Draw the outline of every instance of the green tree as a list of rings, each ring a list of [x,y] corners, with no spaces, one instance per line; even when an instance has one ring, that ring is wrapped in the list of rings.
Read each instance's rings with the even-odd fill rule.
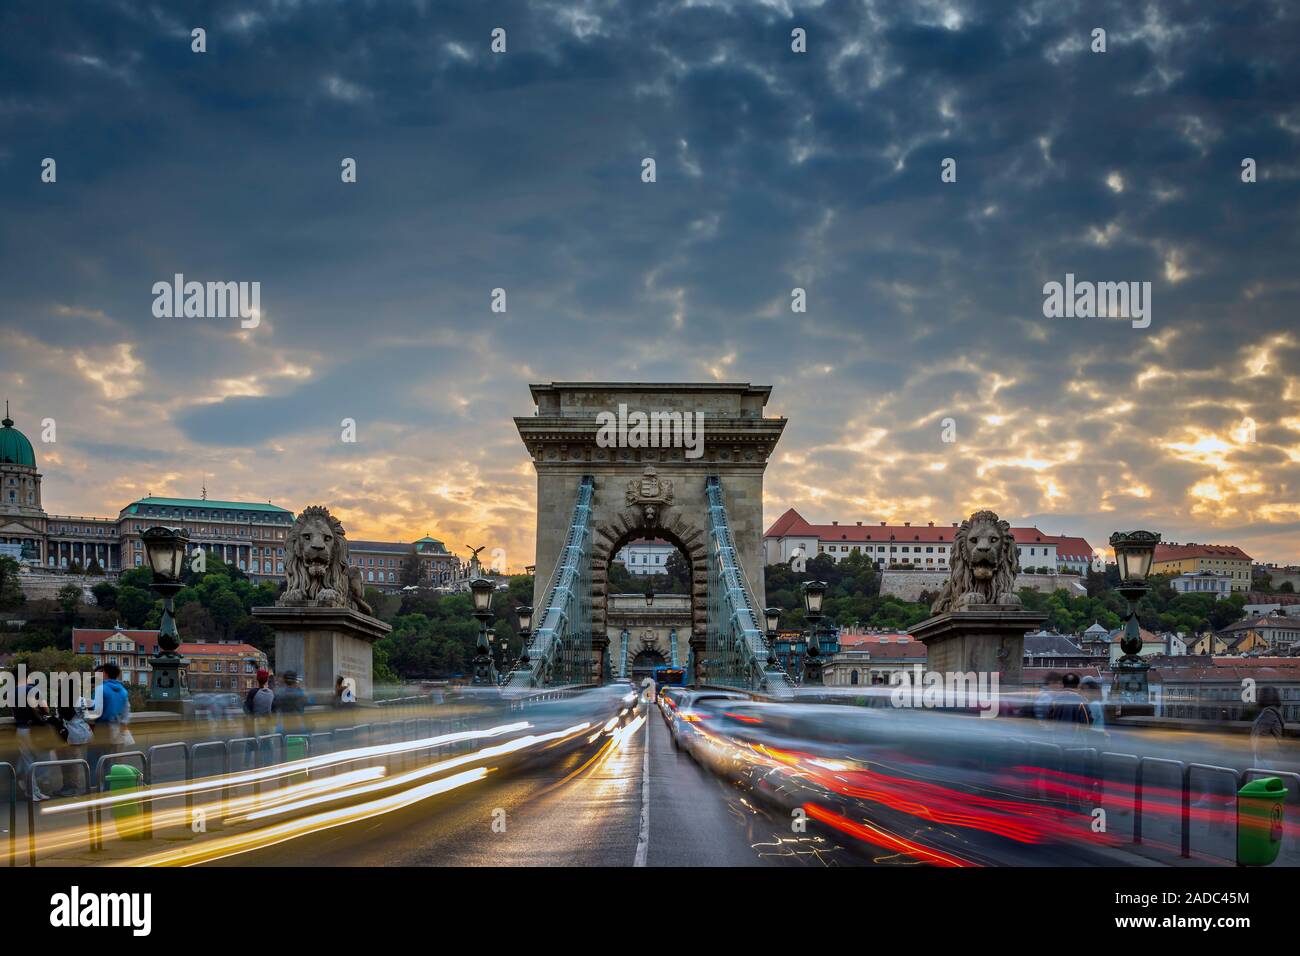
[[[177,627],[183,641],[214,641],[224,636],[208,609],[197,601],[191,601],[178,608],[175,615]]]
[[[14,665],[24,664],[28,672],[52,673],[57,672],[90,672],[94,667],[94,658],[89,655],[77,654],[70,650],[48,646],[37,650],[17,652],[14,657]]]
[[[228,638],[232,628],[247,614],[243,603],[234,591],[227,588],[216,593],[212,598],[207,608],[217,626],[221,629],[223,638]]]
[[[84,602],[83,592],[80,586],[71,582],[62,586],[57,593],[57,601],[61,611],[68,622],[73,623],[77,620],[79,612]]]
[[[405,560],[400,570],[399,579],[400,584],[404,587],[420,585],[421,564],[418,555],[413,552]]]
[[[154,607],[155,601],[149,591],[129,584],[119,586],[117,595],[116,608],[123,623],[130,628],[142,628]]]
[[[13,610],[23,605],[26,599],[20,584],[20,565],[16,560],[8,556],[0,556],[0,610]]]
[[[665,575],[668,580],[670,588],[666,593],[689,594],[691,590],[692,576],[692,569],[686,557],[680,550],[676,550],[668,557],[665,568]]]
[[[97,607],[107,610],[115,609],[117,596],[117,586],[109,581],[104,581],[95,584],[92,588],[92,593],[95,598]]]

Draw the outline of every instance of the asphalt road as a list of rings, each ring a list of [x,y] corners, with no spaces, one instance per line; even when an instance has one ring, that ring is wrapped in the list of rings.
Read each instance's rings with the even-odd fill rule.
[[[438,795],[400,811],[225,858],[214,865],[256,866],[701,866],[832,865],[860,862],[822,836],[792,834],[790,824],[750,804],[742,793],[672,748],[669,733],[657,708],[648,709],[646,723],[618,747],[587,745],[553,760],[539,760],[514,769],[504,769],[459,790]]]

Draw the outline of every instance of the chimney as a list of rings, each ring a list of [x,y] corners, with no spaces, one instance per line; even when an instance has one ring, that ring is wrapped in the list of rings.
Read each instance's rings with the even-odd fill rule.
[[[838,526],[838,522],[837,520],[833,520],[832,523],[833,526]]]
[[[934,527],[934,523],[935,522],[932,521],[928,522],[928,527],[932,528]]]
[[[910,527],[910,521],[906,522],[904,524],[905,527]]]
[[[861,527],[863,523],[861,522],[863,521],[857,521],[856,524],[856,526]]]
[[[886,527],[886,523],[885,521],[881,521],[880,524],[881,527]]]

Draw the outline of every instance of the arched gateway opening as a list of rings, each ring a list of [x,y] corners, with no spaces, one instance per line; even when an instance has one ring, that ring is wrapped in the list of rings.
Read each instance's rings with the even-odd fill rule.
[[[530,386],[537,414],[514,419],[538,476],[534,608],[539,655],[556,639],[569,646],[570,636],[551,636],[544,617],[550,601],[556,626],[590,649],[593,678],[613,676],[609,626],[616,609],[610,607],[609,566],[615,554],[630,541],[643,538],[661,539],[681,550],[690,569],[690,590],[679,635],[683,659],[677,662],[693,674],[704,659],[710,629],[710,521],[725,510],[728,540],[727,559],[745,585],[732,588],[729,598],[746,591],[748,604],[761,609],[763,598],[763,473],[787,420],[763,416],[771,387],[720,383],[557,383]],[[630,422],[638,420],[661,423],[652,441],[636,430],[610,430],[609,421]],[[690,442],[664,441],[664,423],[694,421]],[[629,628],[629,661],[635,661],[645,643]],[[545,668],[538,665],[518,679],[529,684],[545,678]],[[657,640],[647,649],[671,657]],[[722,496],[711,512],[710,493]]]
[[[648,651],[656,651],[662,664],[687,665],[693,647],[703,647],[707,624],[707,555],[704,536],[675,522],[669,527],[637,520],[641,512],[624,511],[619,520],[596,530],[592,542],[592,619],[593,651],[605,676],[649,676],[643,666],[633,666],[636,657]],[[619,594],[627,588],[610,588],[610,570],[618,556],[632,541],[661,541],[677,549],[690,573],[685,595],[666,593],[652,594],[652,600],[644,600],[641,592]]]

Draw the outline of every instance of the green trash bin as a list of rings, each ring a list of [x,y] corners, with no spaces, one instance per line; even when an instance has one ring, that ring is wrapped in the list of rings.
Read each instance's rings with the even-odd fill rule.
[[[306,759],[308,755],[308,737],[300,735],[286,735],[284,742],[284,754],[286,762]],[[287,782],[293,784],[305,782],[308,778],[307,771],[289,775]]]
[[[1238,828],[1237,861],[1239,865],[1258,866],[1271,865],[1278,856],[1283,835],[1284,803],[1287,792],[1283,781],[1277,777],[1263,777],[1248,782],[1238,792],[1237,816]]]
[[[112,804],[112,813],[118,834],[121,839],[143,839],[147,836],[141,824],[142,808],[140,801],[124,801]],[[131,765],[115,764],[110,767],[106,777],[108,791],[112,793],[120,793],[138,790],[143,786],[144,775],[141,770]]]

